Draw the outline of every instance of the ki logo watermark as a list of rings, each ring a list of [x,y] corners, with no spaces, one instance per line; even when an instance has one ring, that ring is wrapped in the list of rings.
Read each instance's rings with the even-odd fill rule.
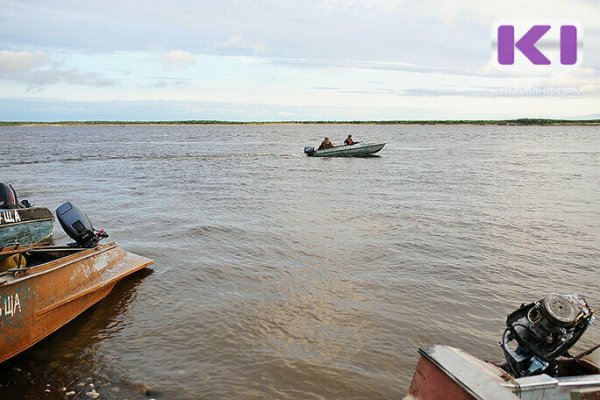
[[[546,72],[556,78],[581,65],[583,60],[583,29],[577,21],[570,20],[552,19],[533,20],[527,19],[518,19],[514,20],[501,20],[496,22],[492,29],[492,62],[497,69],[504,71],[517,71]]]

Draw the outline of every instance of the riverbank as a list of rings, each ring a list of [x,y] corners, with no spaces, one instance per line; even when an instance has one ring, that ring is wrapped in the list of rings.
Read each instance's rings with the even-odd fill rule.
[[[0,126],[26,126],[30,125],[34,126],[51,125],[55,126],[106,125],[274,125],[307,124],[321,125],[334,124],[357,125],[490,125],[509,126],[513,125],[534,126],[573,125],[600,125],[600,119],[580,120],[550,119],[528,119],[496,120],[403,120],[359,121],[230,121],[208,120],[164,121],[57,121],[53,122],[31,121],[0,121]]]

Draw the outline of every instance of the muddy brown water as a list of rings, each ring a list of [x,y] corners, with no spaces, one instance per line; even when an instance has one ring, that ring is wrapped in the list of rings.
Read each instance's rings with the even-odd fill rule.
[[[252,125],[244,126],[68,126],[0,127],[0,181],[12,182],[23,198],[54,209],[68,199],[87,212],[97,228],[101,227],[127,249],[157,260],[151,269],[125,280],[104,300],[39,345],[0,366],[0,399],[65,399],[65,392],[76,391],[70,398],[83,399],[92,388],[104,399],[376,399],[398,399],[406,392],[421,346],[436,343],[454,345],[485,359],[502,359],[498,343],[508,314],[524,302],[534,301],[553,291],[581,293],[592,306],[600,307],[598,290],[600,250],[600,127],[396,126],[370,125]],[[318,145],[324,135],[340,143],[349,132],[359,141],[387,141],[379,157],[360,159],[316,159],[303,156],[303,145]],[[600,326],[592,326],[576,348],[581,349],[600,342]],[[67,240],[57,225],[53,236],[58,244]]]

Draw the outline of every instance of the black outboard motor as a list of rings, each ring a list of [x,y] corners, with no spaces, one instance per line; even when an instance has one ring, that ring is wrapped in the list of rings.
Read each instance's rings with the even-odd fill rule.
[[[13,188],[11,184],[0,183],[0,207],[10,209],[18,208],[17,204],[18,202],[16,193]]]
[[[69,237],[76,241],[76,245],[80,247],[91,248],[97,246],[100,240],[109,236],[103,230],[95,231],[87,215],[70,202],[66,202],[56,209],[57,217],[63,229]]]
[[[310,156],[314,155],[315,151],[314,147],[310,146],[305,146],[304,149],[304,153]]]
[[[540,374],[545,372],[551,374],[555,373],[556,367],[555,359],[561,356],[568,356],[568,351],[581,337],[593,320],[593,311],[581,295],[552,293],[541,300],[522,306],[508,316],[506,322],[507,328],[504,333],[501,344],[510,370],[516,378]],[[510,347],[512,341],[516,341],[517,348]]]
[[[0,183],[0,208],[11,209],[28,208],[33,206],[26,200],[19,201],[17,194],[12,185],[7,183]]]

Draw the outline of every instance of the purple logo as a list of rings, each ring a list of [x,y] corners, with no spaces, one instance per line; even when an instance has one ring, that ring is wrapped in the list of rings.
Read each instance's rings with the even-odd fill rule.
[[[576,66],[581,64],[582,30],[576,21],[554,20],[517,20],[513,21],[501,21],[496,23],[492,32],[493,52],[494,63],[501,69],[522,69],[535,70],[541,68],[560,68]]]

